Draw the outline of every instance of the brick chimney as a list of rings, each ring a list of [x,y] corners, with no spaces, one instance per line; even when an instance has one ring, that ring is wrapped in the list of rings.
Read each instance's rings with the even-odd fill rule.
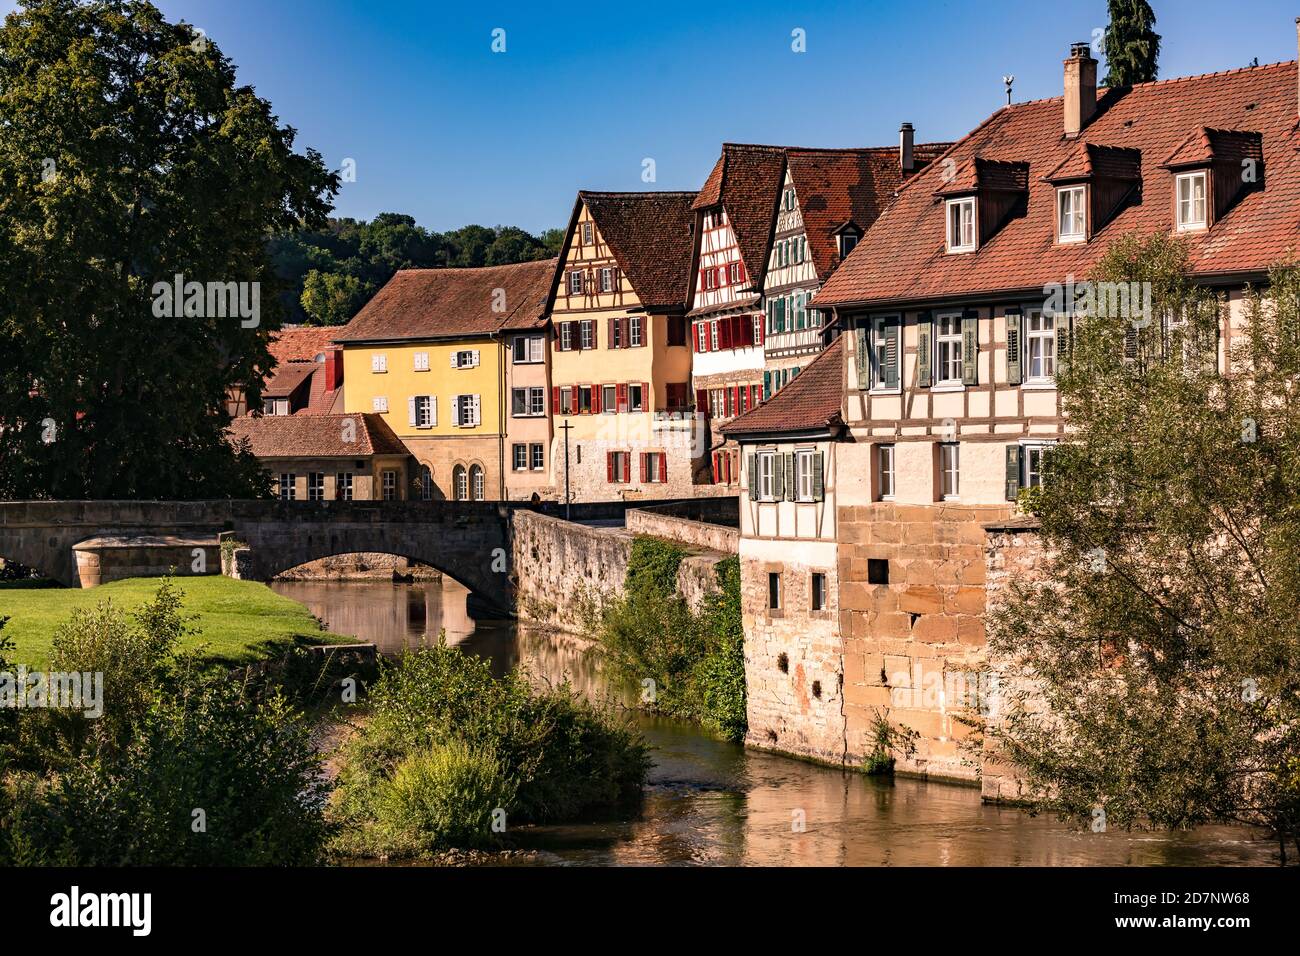
[[[1064,61],[1064,133],[1067,138],[1077,137],[1095,113],[1097,100],[1096,93],[1097,61],[1092,57],[1089,44],[1085,42],[1072,44],[1069,58]]]
[[[342,349],[332,348],[325,353],[325,390],[330,391],[336,390],[342,383],[343,376]]]
[[[910,122],[903,122],[900,128],[900,167],[905,174],[913,172],[915,168],[914,159],[914,127]],[[1300,21],[1298,21],[1298,30],[1300,30]]]

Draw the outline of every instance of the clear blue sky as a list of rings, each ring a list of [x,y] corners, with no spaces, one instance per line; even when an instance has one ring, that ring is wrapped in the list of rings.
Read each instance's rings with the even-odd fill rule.
[[[239,67],[240,82],[251,83],[332,167],[355,158],[358,181],[343,186],[337,213],[366,219],[382,211],[409,212],[423,225],[441,230],[469,223],[518,225],[533,231],[566,223],[576,189],[696,189],[703,183],[724,141],[830,146],[894,145],[900,121],[914,123],[918,141],[959,138],[1004,102],[1002,74],[1013,73],[1017,101],[1059,95],[1063,60],[1071,42],[1087,40],[1106,23],[1106,0],[869,0],[801,3],[777,0],[649,0],[569,5],[570,15],[548,1],[509,4],[421,0],[158,0],[166,14],[201,27]],[[1163,41],[1162,78],[1296,58],[1295,0],[1153,0]],[[791,30],[806,30],[807,53],[791,52]],[[655,159],[657,183],[641,182],[642,159]],[[493,29],[506,30],[506,53],[491,52]],[[13,0],[0,0],[0,13],[14,7]]]

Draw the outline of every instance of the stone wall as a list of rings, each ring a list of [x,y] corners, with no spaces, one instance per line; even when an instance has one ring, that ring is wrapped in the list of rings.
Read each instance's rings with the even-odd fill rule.
[[[321,580],[332,581],[355,580],[391,580],[397,577],[418,580],[439,580],[442,575],[435,569],[412,559],[386,553],[369,552],[326,557],[285,571],[277,575],[278,580]]]
[[[578,634],[590,634],[598,624],[600,607],[622,593],[633,542],[637,535],[626,528],[596,527],[575,523],[533,512],[519,511],[513,515],[511,564],[519,617],[527,621]],[[716,589],[714,566],[726,554],[709,552],[687,556],[678,571],[678,589],[692,607],[698,607],[704,595]]]
[[[626,529],[632,532],[670,539],[724,553],[734,554],[739,552],[739,529],[696,521],[660,512],[656,509],[629,509],[626,518]]]
[[[878,716],[918,734],[914,754],[898,759],[898,771],[974,782],[981,756],[962,745],[970,731],[959,718],[979,711],[987,689],[984,621],[987,572],[984,523],[1007,518],[1010,506],[981,506],[953,504],[911,505],[882,502],[866,506],[847,506],[839,508],[839,627],[843,646],[846,750],[854,762],[866,756],[873,748],[872,727]],[[888,578],[873,583],[873,571]]]

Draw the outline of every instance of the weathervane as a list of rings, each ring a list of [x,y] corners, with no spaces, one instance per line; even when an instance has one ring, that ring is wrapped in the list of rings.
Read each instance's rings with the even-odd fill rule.
[[[1011,105],[1012,99],[1012,86],[1016,76],[1008,74],[1010,75],[1004,75],[1002,78],[1006,88],[1007,102],[1007,106]]]

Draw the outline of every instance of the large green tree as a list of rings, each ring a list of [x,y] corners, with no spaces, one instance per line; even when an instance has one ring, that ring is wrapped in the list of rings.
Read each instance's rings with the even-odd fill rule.
[[[1155,15],[1147,0],[1108,0],[1109,21],[1104,37],[1104,50],[1108,71],[1104,81],[1105,86],[1113,88],[1157,80],[1159,51],[1161,37],[1154,32]]]
[[[277,289],[267,252],[268,235],[323,225],[339,182],[314,151],[295,152],[295,130],[280,124],[267,102],[236,82],[235,68],[212,40],[188,25],[170,23],[144,0],[28,0],[0,29],[0,497],[131,498],[251,495],[263,485],[250,456],[234,454],[224,439],[227,391],[243,387],[257,406],[261,371],[270,367],[267,338],[277,323]],[[221,317],[210,304],[183,311],[162,301],[155,287],[180,275],[185,282],[237,284],[248,306],[259,292],[259,314]]]
[[[1075,324],[1070,355],[1057,377],[1070,431],[1046,457],[1042,488],[1022,493],[1024,506],[1041,521],[1042,540],[1053,557],[1041,582],[1019,582],[990,617],[990,652],[1003,671],[1003,722],[990,732],[1024,776],[1036,805],[1092,825],[1178,827],[1229,820],[1263,825],[1300,850],[1300,531],[1300,269],[1281,265],[1272,272],[1266,295],[1250,294],[1222,365],[1219,329],[1226,305],[1189,282],[1184,244],[1159,235],[1149,238],[1125,237],[1110,248],[1092,278],[1150,294],[1150,311],[1133,307],[1142,297],[1101,296],[1108,307]]]

